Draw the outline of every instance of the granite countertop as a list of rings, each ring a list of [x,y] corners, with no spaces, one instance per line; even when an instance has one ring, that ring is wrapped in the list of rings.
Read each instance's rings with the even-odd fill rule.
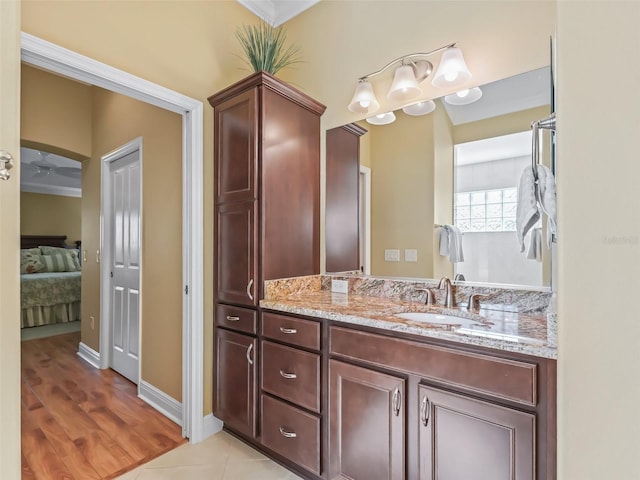
[[[260,306],[265,309],[327,319],[334,321],[377,328],[393,332],[401,332],[428,337],[552,359],[557,359],[557,349],[555,343],[556,320],[554,315],[523,313],[485,309],[475,312],[470,312],[462,308],[444,308],[440,306],[427,306],[423,303],[405,301],[392,298],[353,294],[333,293],[327,290],[304,290],[261,300]],[[433,324],[406,320],[395,315],[407,312],[427,312],[468,318],[479,322],[470,326]]]

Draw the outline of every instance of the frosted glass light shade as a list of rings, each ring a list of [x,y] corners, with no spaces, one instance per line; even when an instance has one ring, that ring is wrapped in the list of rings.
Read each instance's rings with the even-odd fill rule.
[[[443,88],[461,85],[471,79],[472,76],[465,63],[461,50],[455,47],[451,47],[443,52],[440,63],[432,81],[432,85]]]
[[[414,116],[426,115],[434,111],[436,107],[435,103],[431,100],[427,100],[408,105],[402,108],[403,112],[409,115]]]
[[[367,122],[374,125],[384,125],[392,123],[396,120],[395,114],[392,112],[388,112],[386,113],[379,114],[372,117],[366,118]]]
[[[375,96],[371,82],[365,81],[360,81],[357,85],[352,99],[348,107],[348,110],[355,113],[366,113],[377,110],[380,106]]]
[[[482,90],[478,87],[472,87],[474,88],[462,90],[453,94],[447,95],[444,97],[444,101],[451,105],[465,105],[470,104],[478,100],[482,97]]]
[[[402,65],[396,69],[392,84],[387,94],[387,98],[390,100],[400,102],[409,100],[421,94],[421,90],[418,85],[413,68],[409,65]]]

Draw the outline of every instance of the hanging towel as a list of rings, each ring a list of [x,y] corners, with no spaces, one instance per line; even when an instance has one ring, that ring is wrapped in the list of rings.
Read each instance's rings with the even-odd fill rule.
[[[451,225],[443,225],[440,234],[440,254],[444,256],[448,256],[450,261],[454,263],[464,262],[464,257],[462,243],[462,234],[458,227]]]
[[[536,260],[541,263],[542,259],[542,232],[540,227],[536,227],[531,230],[530,234],[528,251],[527,252],[527,259]]]
[[[549,168],[543,165],[537,165],[538,178],[537,187],[537,196],[542,212],[546,214],[548,218],[547,223],[547,244],[550,248],[551,244],[552,236],[557,234],[556,207],[556,187],[554,175]]]
[[[439,248],[439,252],[441,256],[449,256],[449,235],[448,230],[446,225],[443,225],[440,229]]]
[[[521,252],[525,252],[525,245],[524,241],[525,237],[529,231],[536,223],[540,219],[540,214],[538,210],[538,203],[536,197],[536,184],[532,168],[528,166],[523,172],[520,179],[518,193],[518,198],[516,214],[516,233]]]

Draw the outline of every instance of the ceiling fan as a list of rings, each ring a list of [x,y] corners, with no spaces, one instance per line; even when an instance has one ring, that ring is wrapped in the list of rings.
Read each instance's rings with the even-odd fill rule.
[[[81,178],[81,167],[59,166],[52,162],[48,159],[49,153],[46,152],[38,151],[39,159],[25,164],[26,165],[30,166],[33,171],[32,176],[33,178],[49,176],[50,174],[59,175],[71,178]]]

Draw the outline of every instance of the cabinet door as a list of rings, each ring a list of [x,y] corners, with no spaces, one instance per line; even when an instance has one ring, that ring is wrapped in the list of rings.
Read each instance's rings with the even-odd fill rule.
[[[258,110],[257,106],[258,96],[257,90],[253,88],[234,97],[218,105],[215,110],[215,168],[216,190],[216,204],[238,201],[246,201],[256,198],[257,172]]]
[[[333,360],[329,361],[329,452],[330,458],[329,479],[374,480],[401,480],[405,478],[405,380],[397,377]]]
[[[216,356],[214,386],[214,415],[221,420],[230,428],[251,437],[255,437],[256,431],[256,375],[257,367],[255,363],[258,357],[256,352],[257,344],[256,339],[247,335],[231,332],[216,327],[216,341],[215,346]]]
[[[486,480],[535,480],[535,415],[468,397],[421,385],[419,389],[420,415],[419,442],[420,480],[458,480],[463,479]]]
[[[217,207],[216,220],[217,243],[216,254],[217,262],[216,279],[217,301],[224,302],[237,303],[242,305],[257,306],[259,298],[257,268],[256,207],[255,201],[226,204]]]

